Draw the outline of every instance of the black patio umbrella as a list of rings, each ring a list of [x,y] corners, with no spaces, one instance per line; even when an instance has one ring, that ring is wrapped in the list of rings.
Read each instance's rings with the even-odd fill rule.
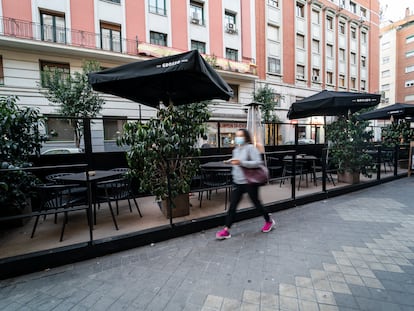
[[[402,119],[408,117],[414,117],[414,104],[396,103],[397,104],[387,106],[382,108],[363,113],[357,117],[363,120],[386,120],[392,117],[395,119]]]
[[[288,118],[291,119],[304,118],[314,116],[330,116],[347,115],[349,111],[352,113],[361,109],[375,106],[379,104],[381,95],[377,94],[350,92],[340,92],[324,90],[323,91],[298,101],[292,104],[288,112]]]
[[[161,101],[165,106],[171,103],[175,105],[180,105],[212,99],[220,99],[227,100],[234,95],[231,88],[201,56],[197,50],[194,50],[189,52],[145,61],[141,61],[128,64],[89,74],[89,81],[94,90],[118,96],[153,107],[158,107]]]

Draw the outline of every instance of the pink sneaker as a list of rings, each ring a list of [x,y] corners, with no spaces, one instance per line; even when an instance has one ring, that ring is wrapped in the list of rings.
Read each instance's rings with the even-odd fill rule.
[[[270,232],[272,229],[274,225],[275,227],[275,222],[272,218],[271,221],[267,222],[266,221],[261,231],[265,233]]]
[[[223,229],[219,231],[216,234],[216,239],[223,240],[223,239],[227,239],[231,238],[231,235],[229,231],[225,229]]]

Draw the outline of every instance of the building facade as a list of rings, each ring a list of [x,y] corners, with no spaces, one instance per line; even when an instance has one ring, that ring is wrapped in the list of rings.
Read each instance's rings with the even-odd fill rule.
[[[381,46],[380,53],[380,75],[381,91],[383,95],[383,106],[398,103],[405,103],[414,104],[414,15],[410,15],[407,8],[405,19],[387,25],[381,28],[381,33],[380,42]]]
[[[232,140],[234,133],[246,120],[246,104],[251,102],[255,91],[262,85],[268,85],[273,89],[278,106],[275,113],[281,121],[286,121],[286,113],[291,103],[323,89],[378,92],[379,6],[378,1],[354,0],[187,0],[64,0],[60,1],[42,0],[0,0],[0,89],[1,95],[19,95],[21,105],[37,106],[43,114],[53,117],[57,109],[39,93],[39,83],[42,70],[47,67],[57,67],[68,73],[81,70],[83,60],[98,60],[104,69],[135,61],[139,61],[194,49],[198,49],[233,89],[235,96],[229,102],[215,101],[212,105],[212,119],[223,122],[211,122],[209,140],[214,145],[222,145]],[[156,111],[143,105],[105,94],[106,103],[101,113],[104,118],[93,123],[94,151],[104,151],[114,140],[114,135],[119,131],[126,119],[151,117]],[[47,132],[57,127],[63,127],[62,122],[49,118]],[[290,129],[283,127],[280,141],[278,136],[277,143],[286,142]],[[304,137],[315,138],[316,133],[304,128]],[[62,135],[53,141],[61,143]]]

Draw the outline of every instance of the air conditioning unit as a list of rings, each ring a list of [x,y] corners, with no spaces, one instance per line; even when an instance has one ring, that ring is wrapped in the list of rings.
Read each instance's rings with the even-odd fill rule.
[[[191,23],[196,24],[200,24],[200,20],[199,15],[195,12],[194,12],[191,18]]]
[[[235,24],[231,23],[228,23],[226,26],[226,32],[232,34],[237,33],[237,28],[236,30]]]

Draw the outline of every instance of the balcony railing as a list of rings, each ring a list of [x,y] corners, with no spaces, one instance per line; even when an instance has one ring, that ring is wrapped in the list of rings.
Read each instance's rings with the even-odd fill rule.
[[[168,47],[155,45],[135,39],[116,38],[116,40],[98,33],[94,33],[85,31],[67,28],[57,27],[16,19],[4,17],[0,17],[0,36],[10,37],[52,43],[69,46],[97,50],[108,51],[136,56],[161,57],[181,53],[185,51]],[[229,60],[224,58],[215,57],[216,61],[215,67],[221,70],[252,74],[256,74],[256,66],[250,61],[245,61],[241,62]]]

